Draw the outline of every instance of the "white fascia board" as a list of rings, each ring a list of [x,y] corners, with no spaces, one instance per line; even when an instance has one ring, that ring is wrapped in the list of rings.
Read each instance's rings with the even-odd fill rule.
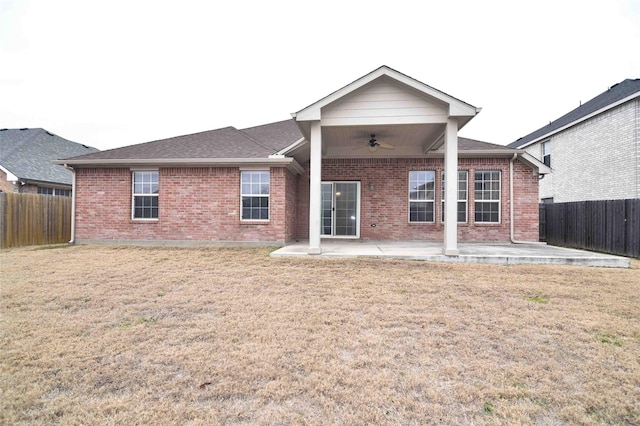
[[[551,168],[547,166],[542,162],[527,152],[523,152],[518,155],[518,157],[521,161],[526,164],[533,168],[537,168],[539,173],[543,175],[548,174],[552,172]]]
[[[242,167],[259,165],[267,167],[278,166],[284,166],[297,173],[303,173],[304,169],[300,165],[293,157],[280,157],[274,158],[198,158],[160,159],[117,159],[57,160],[53,163],[67,166],[110,167],[134,167],[138,166],[147,167],[187,167],[200,166],[223,167]]]
[[[19,178],[14,174],[4,167],[0,165],[0,170],[1,170],[5,173],[7,177],[6,180],[10,182],[15,182],[19,180]]]
[[[309,121],[321,119],[321,108],[341,98],[358,89],[384,75],[419,91],[429,96],[449,104],[451,116],[467,116],[474,117],[479,111],[479,109],[447,94],[410,77],[385,66],[379,68],[336,91],[292,115],[296,121]]]
[[[276,155],[282,155],[284,156],[294,151],[301,146],[306,142],[306,138],[303,137],[298,140],[292,144],[277,152]]]
[[[518,147],[520,149],[522,149],[541,141],[552,136],[557,133],[558,133],[589,119],[615,107],[625,103],[638,97],[640,97],[640,92],[637,92],[629,96],[616,102],[610,104],[592,113],[571,122],[566,125],[542,135],[541,136]]]

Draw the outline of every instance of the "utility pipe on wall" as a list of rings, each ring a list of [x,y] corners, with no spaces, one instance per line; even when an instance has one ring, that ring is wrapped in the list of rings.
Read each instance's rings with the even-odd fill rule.
[[[71,167],[65,165],[65,167],[73,172],[72,185],[72,195],[71,218],[71,237],[68,243],[71,244],[75,244],[75,219],[76,213],[75,215],[76,205],[76,170]]]

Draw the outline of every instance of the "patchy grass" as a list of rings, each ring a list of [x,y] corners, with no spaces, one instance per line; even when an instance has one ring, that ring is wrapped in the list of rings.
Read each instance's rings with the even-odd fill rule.
[[[551,266],[500,266],[349,259],[272,259],[265,248],[155,248],[75,246],[46,249],[12,249],[1,252],[0,313],[0,424],[427,424],[640,424],[640,262],[632,261],[632,270]]]
[[[543,304],[545,304],[549,302],[549,299],[545,297],[538,295],[535,295],[531,296],[526,296],[525,299],[531,302]]]

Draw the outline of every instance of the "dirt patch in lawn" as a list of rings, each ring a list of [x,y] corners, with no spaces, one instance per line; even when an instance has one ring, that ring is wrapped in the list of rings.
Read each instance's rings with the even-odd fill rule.
[[[1,255],[0,348],[1,424],[386,424],[640,424],[640,262],[632,261],[632,270],[557,266],[506,266],[430,263],[406,261],[268,258],[268,249],[210,248],[151,248],[76,246],[41,250],[30,248],[3,251]]]

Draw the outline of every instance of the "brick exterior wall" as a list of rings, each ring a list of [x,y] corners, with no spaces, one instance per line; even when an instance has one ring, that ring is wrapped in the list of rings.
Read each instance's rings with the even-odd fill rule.
[[[200,168],[159,168],[159,220],[135,220],[131,218],[132,192],[132,171],[128,168],[81,168],[77,170],[76,226],[76,241],[120,240],[127,241],[192,241],[285,243],[289,237],[286,230],[286,216],[296,214],[292,196],[287,196],[287,187],[295,186],[291,181],[296,179],[284,168],[272,168],[270,178],[270,218],[268,222],[246,222],[240,220],[240,169],[204,167]]]
[[[37,194],[38,186],[33,184],[29,184],[23,185],[19,184],[14,184],[7,180],[7,175],[4,171],[0,170],[0,191],[10,193],[24,193]]]
[[[407,158],[403,159],[345,159],[323,160],[322,181],[361,181],[360,238],[366,240],[443,240],[444,225],[440,220],[442,213],[441,192],[442,184],[441,175],[444,163],[442,159]],[[458,237],[460,241],[489,241],[502,242],[510,240],[509,189],[509,159],[459,159],[459,170],[468,170],[468,223],[458,223]],[[516,161],[514,167],[515,236],[518,241],[538,241],[538,176],[525,165]],[[481,170],[501,170],[501,220],[499,224],[474,223],[474,172]],[[432,170],[436,171],[435,223],[409,223],[408,178],[411,170]],[[309,171],[306,163],[306,173],[299,179],[297,234],[298,239],[308,239]],[[369,189],[373,182],[375,189]]]
[[[546,140],[550,140],[552,173],[544,177],[540,182],[540,199],[553,197],[554,202],[566,202],[594,200],[640,198],[640,99],[635,99],[551,136]],[[527,147],[526,151],[539,160],[542,156],[541,141]]]
[[[10,193],[18,192],[17,190],[17,186],[12,183],[13,182],[7,181],[7,175],[4,171],[0,170],[0,191]]]
[[[76,241],[182,241],[205,242],[254,242],[283,244],[292,240],[308,238],[309,178],[307,165],[305,174],[297,176],[283,167],[271,168],[270,181],[270,220],[266,222],[245,222],[240,220],[240,169],[211,167],[189,168],[159,168],[159,220],[135,220],[131,218],[132,190],[132,171],[128,168],[77,168]],[[323,161],[323,180],[361,181],[361,238],[367,240],[442,240],[444,226],[441,221],[441,185],[442,159],[344,159]],[[468,223],[458,225],[459,241],[509,241],[509,159],[461,159],[459,169],[469,171]],[[516,209],[516,239],[537,242],[538,234],[537,178],[525,164],[515,162],[514,182]],[[497,224],[474,224],[474,174],[475,170],[501,170],[501,222]],[[410,170],[434,170],[436,175],[435,223],[408,223],[408,176]],[[370,183],[374,183],[375,189],[370,190]]]

